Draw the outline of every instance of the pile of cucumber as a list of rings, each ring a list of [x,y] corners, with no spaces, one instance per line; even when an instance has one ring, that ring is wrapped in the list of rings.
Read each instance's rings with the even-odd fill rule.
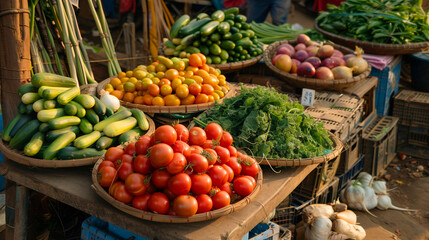
[[[174,23],[170,31],[170,40],[164,41],[164,54],[168,56],[178,56],[183,58],[192,53],[203,53],[207,58],[207,64],[223,64],[229,62],[234,62],[247,60],[262,54],[263,50],[262,43],[259,42],[254,31],[250,29],[250,25],[246,23],[247,17],[239,14],[239,8],[229,8],[224,11],[220,10],[215,11],[211,16],[205,13],[200,14],[191,21],[189,15],[183,15]]]
[[[86,94],[81,94],[74,79],[50,73],[38,73],[32,76],[31,83],[24,84],[17,90],[21,100],[18,106],[18,114],[6,127],[2,134],[3,141],[8,142],[11,148],[23,151],[24,155],[49,160],[60,160],[79,159],[99,156],[103,154],[108,147],[120,144],[134,140],[144,134],[149,128],[149,124],[144,113],[140,110],[121,107],[115,112],[96,97]]]

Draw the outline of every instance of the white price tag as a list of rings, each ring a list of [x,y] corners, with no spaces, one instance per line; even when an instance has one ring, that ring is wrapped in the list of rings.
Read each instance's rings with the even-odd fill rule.
[[[301,101],[301,105],[306,106],[313,106],[315,94],[315,90],[304,88],[303,87]]]
[[[78,8],[79,8],[79,0],[69,0],[71,4]]]

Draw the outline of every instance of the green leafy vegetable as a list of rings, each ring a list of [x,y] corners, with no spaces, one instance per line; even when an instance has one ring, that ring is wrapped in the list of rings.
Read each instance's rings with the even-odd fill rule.
[[[332,150],[332,142],[327,132],[322,123],[316,123],[311,116],[303,112],[303,106],[296,102],[290,103],[287,95],[278,93],[273,89],[266,88],[261,86],[254,88],[248,88],[242,85],[241,88],[241,94],[231,98],[225,99],[223,104],[217,104],[214,108],[207,111],[200,119],[204,122],[217,122],[234,137],[234,142],[235,146],[246,151],[249,154],[260,157],[296,159],[303,158],[309,158],[324,155],[326,150]]]

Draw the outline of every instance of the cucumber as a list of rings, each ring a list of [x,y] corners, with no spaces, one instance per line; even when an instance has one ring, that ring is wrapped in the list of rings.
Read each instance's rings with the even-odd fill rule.
[[[32,92],[27,92],[29,93],[25,93],[21,98],[22,103],[27,104],[31,104],[38,100],[39,98],[40,100],[40,95],[39,97],[38,93]]]
[[[169,40],[165,42],[164,41],[164,45],[168,48],[174,48],[177,46],[170,40]]]
[[[80,131],[85,134],[91,133],[93,130],[93,125],[87,120],[89,119],[83,118],[82,118],[80,123],[79,126]]]
[[[244,37],[246,38],[243,38],[236,42],[236,46],[241,46],[246,49],[246,48],[250,48],[253,44],[253,43],[248,37]]]
[[[44,133],[40,132],[37,132],[25,146],[24,149],[24,154],[28,156],[33,156],[37,154],[40,150],[43,144],[44,140]]]
[[[193,46],[188,46],[185,48],[185,52],[193,54],[194,53],[200,53],[200,49],[197,48]]]
[[[140,137],[140,136],[144,134],[144,130],[143,132],[140,128],[134,128],[130,130],[121,134],[118,139],[119,140],[119,144],[123,144],[129,142],[133,142],[137,141]]]
[[[76,126],[80,124],[81,120],[79,117],[73,116],[63,116],[61,117],[60,117],[50,120],[48,123],[51,129],[59,129],[64,128],[70,126]]]
[[[185,14],[175,21],[175,23],[171,26],[170,33],[170,37],[171,39],[176,37],[179,33],[179,31],[183,26],[187,25],[190,21],[190,16],[186,14]]]
[[[243,37],[241,33],[238,32],[233,34],[232,35],[230,38],[230,40],[234,42],[239,41]]]
[[[41,123],[39,127],[39,132],[41,132],[45,133],[49,131],[50,129],[49,124],[45,122],[43,123]]]
[[[117,112],[106,119],[101,121],[98,123],[94,125],[94,130],[97,131],[103,131],[104,128],[110,124],[114,122],[122,120],[133,115],[131,111],[133,110],[133,109],[131,110],[125,110]]]
[[[80,104],[74,101],[71,101],[67,104],[71,104],[76,106],[77,110],[76,116],[79,116],[77,117],[82,118],[86,116],[86,109]]]
[[[46,133],[46,138],[45,138],[47,142],[51,142],[55,140],[57,138],[63,134],[68,132],[72,132],[76,134],[77,136],[79,133],[79,127],[77,126],[70,126],[60,129],[52,130]]]
[[[106,106],[106,116],[109,117],[114,114],[114,112],[111,108]]]
[[[102,150],[108,148],[113,145],[116,141],[116,138],[112,138],[105,136],[101,136],[97,141],[95,145],[96,149],[98,150]]]
[[[61,108],[56,108],[52,109],[42,110],[41,111],[37,113],[37,119],[42,122],[47,122],[56,118],[64,116],[65,113],[63,109]]]
[[[20,119],[18,121],[12,128],[10,131],[10,135],[9,133],[10,138],[14,137],[15,135],[24,125],[34,119],[29,115],[21,115]]]
[[[211,54],[216,55],[220,55],[221,51],[221,50],[220,46],[216,44],[212,44],[209,48]]]
[[[38,89],[38,95],[42,98],[49,100],[55,99],[58,95],[65,91],[66,91],[71,88],[60,87],[42,86]],[[46,93],[45,91],[46,89]]]
[[[72,100],[80,104],[85,108],[88,109],[92,108],[95,104],[95,100],[94,99],[91,95],[85,94],[81,94],[77,96]]]
[[[43,106],[44,109],[49,109],[58,108],[61,106],[54,100],[45,100]]]
[[[210,16],[206,13],[201,13],[197,15],[196,20],[202,20],[200,19],[210,18]]]
[[[229,24],[229,20],[233,21],[235,19],[235,15],[233,14],[225,14],[225,18],[224,21],[228,21]]]
[[[120,135],[125,132],[130,130],[136,126],[137,122],[137,120],[133,117],[128,117],[128,118],[118,121],[111,123],[104,128],[103,131],[106,136],[111,137],[115,137]]]
[[[8,124],[2,134],[2,139],[7,142],[9,142],[11,138],[10,134],[15,125],[17,124],[22,117],[23,115],[19,113],[8,123]]]
[[[101,117],[105,115],[106,113],[106,107],[105,105],[101,100],[94,96],[92,96],[94,99],[95,100],[95,104],[93,108],[92,108],[99,117]]]
[[[30,83],[26,83],[26,84],[20,86],[17,91],[18,91],[19,98],[20,97],[21,97],[26,93],[33,92],[37,92],[38,89],[35,87]]]
[[[75,105],[71,104],[69,104],[69,103],[64,106],[64,111],[66,115],[73,116],[77,114],[77,107]]]
[[[211,16],[211,19],[214,21],[222,22],[225,18],[225,14],[222,10],[218,10],[214,12],[213,12]]]
[[[61,149],[60,149],[56,155],[58,160],[66,160],[79,159],[96,157],[101,156],[107,151],[105,150],[99,150],[92,148],[80,149],[73,147],[65,147]]]
[[[211,22],[203,26],[200,30],[201,35],[203,36],[207,36],[213,33],[216,29],[219,24],[219,21],[211,21]]]
[[[37,119],[35,119],[28,122],[20,128],[10,141],[9,145],[10,147],[15,149],[22,150],[27,142],[29,141],[38,130],[40,123]]]
[[[75,98],[80,94],[80,88],[76,86],[76,87],[71,88],[57,96],[57,102],[61,104],[61,105],[65,105],[71,101]]]
[[[240,15],[236,15],[234,20],[236,21],[234,22],[245,23],[247,21],[247,17],[243,15],[239,14]]]
[[[33,104],[28,104],[24,107],[26,107],[26,112],[24,112],[28,115],[32,115],[36,112],[33,110]]]
[[[45,108],[43,108],[44,102],[46,100],[42,99],[41,99],[37,100],[37,101],[33,103],[32,107],[34,111],[35,112],[39,112]]]
[[[43,159],[50,160],[52,160],[56,155],[59,150],[65,147],[70,143],[76,138],[76,134],[73,132],[68,132],[63,134],[57,138],[44,150],[43,155]]]
[[[207,56],[210,52],[208,47],[204,45],[201,45],[199,48],[202,54],[206,55]]]
[[[98,123],[99,121],[99,117],[95,112],[93,109],[88,109],[86,114],[86,118],[88,119],[90,123],[94,125]]]
[[[21,114],[25,114],[27,109],[26,110],[26,105],[24,103],[20,102],[18,106],[18,112]]]
[[[199,35],[200,33],[196,32],[198,33],[191,34],[183,38],[182,37],[181,44],[178,46],[182,46],[185,47],[185,48],[193,43],[194,39],[195,39],[200,36]]]
[[[231,7],[233,8],[229,8],[225,10],[224,11],[225,16],[227,14],[232,14],[236,15],[239,14],[239,8],[237,7]]]
[[[194,22],[191,22],[187,25],[183,27],[179,30],[179,35],[180,37],[184,37],[195,33],[197,32],[204,26],[208,23],[212,21],[210,18],[203,18],[205,19],[198,20]],[[175,44],[177,45],[176,42]],[[174,44],[174,41],[173,42]]]
[[[146,131],[149,129],[149,123],[145,115],[142,110],[136,109],[130,109],[131,112],[133,117],[136,118],[137,122],[138,125],[141,130]]]
[[[38,88],[42,86],[64,87],[72,87],[77,86],[77,81],[71,78],[59,75],[50,73],[37,73],[32,76],[31,81],[32,85]]]
[[[218,25],[217,30],[218,32],[222,34],[225,34],[229,32],[230,28],[230,26],[228,22],[222,22]]]
[[[227,50],[231,50],[235,48],[235,43],[232,41],[228,40],[224,40],[223,42],[222,40],[220,47],[223,49]]]
[[[101,133],[98,131],[94,131],[88,134],[84,135],[83,135],[79,137],[74,140],[74,147],[81,149],[86,148],[90,146],[96,142],[101,136]]]

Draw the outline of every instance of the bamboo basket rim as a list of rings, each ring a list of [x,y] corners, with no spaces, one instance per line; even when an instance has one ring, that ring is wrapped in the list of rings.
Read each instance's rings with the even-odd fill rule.
[[[367,69],[362,73],[358,75],[351,78],[344,79],[330,80],[324,80],[313,78],[303,77],[294,75],[283,71],[279,69],[273,65],[271,60],[276,52],[278,46],[282,44],[289,43],[294,44],[298,41],[295,40],[291,41],[286,40],[282,41],[278,41],[271,44],[265,49],[263,58],[266,65],[278,76],[284,81],[288,82],[288,83],[297,87],[309,87],[317,89],[321,89],[340,90],[347,87],[352,85],[359,81],[368,77],[371,71],[371,66],[369,63]],[[332,45],[336,49],[346,54],[353,53],[353,50],[337,44],[328,42],[326,44]]]
[[[230,83],[226,83],[230,88],[229,92],[222,98],[213,102],[197,104],[186,105],[174,106],[152,106],[140,104],[130,103],[120,100],[120,104],[125,107],[130,108],[136,108],[141,110],[146,113],[187,113],[200,112],[214,107],[217,102],[222,103],[225,98],[231,97],[235,95],[235,91],[234,86]],[[105,85],[110,82],[110,80],[117,76],[113,76],[104,80],[98,84],[97,89],[97,95],[100,96],[100,92],[104,89]]]
[[[145,220],[157,222],[168,223],[185,223],[198,222],[210,220],[218,218],[240,210],[250,203],[255,197],[259,192],[262,187],[263,175],[261,167],[259,165],[259,172],[257,176],[255,188],[251,194],[247,196],[235,203],[229,205],[225,207],[208,212],[204,213],[199,213],[187,218],[183,217],[174,216],[154,213],[137,209],[131,206],[118,201],[111,196],[98,182],[97,177],[97,172],[98,167],[104,159],[104,155],[98,159],[93,168],[92,173],[92,179],[93,183],[91,186],[99,196],[119,210],[138,218]]]
[[[337,35],[329,32],[319,27],[318,22],[314,22],[314,28],[325,36],[331,40],[347,47],[353,47],[357,45],[363,49],[365,53],[377,54],[382,55],[389,55],[410,54],[427,50],[429,50],[429,41],[425,42],[421,42],[404,44],[391,44],[371,42],[350,38]]]
[[[208,64],[209,66],[220,69],[222,71],[220,72],[229,73],[234,71],[238,71],[246,67],[248,67],[255,64],[261,60],[263,56],[263,54],[261,54],[253,58],[247,60],[222,64]]]
[[[93,157],[89,158],[78,159],[64,160],[48,160],[36,158],[25,156],[22,152],[15,149],[10,148],[0,137],[0,150],[4,155],[7,158],[17,163],[28,166],[32,167],[53,168],[58,168],[77,167],[91,165],[97,162],[100,156]],[[149,123],[149,128],[144,135],[148,135],[148,136],[152,135],[155,131],[155,124],[153,120],[145,113],[147,119]]]

